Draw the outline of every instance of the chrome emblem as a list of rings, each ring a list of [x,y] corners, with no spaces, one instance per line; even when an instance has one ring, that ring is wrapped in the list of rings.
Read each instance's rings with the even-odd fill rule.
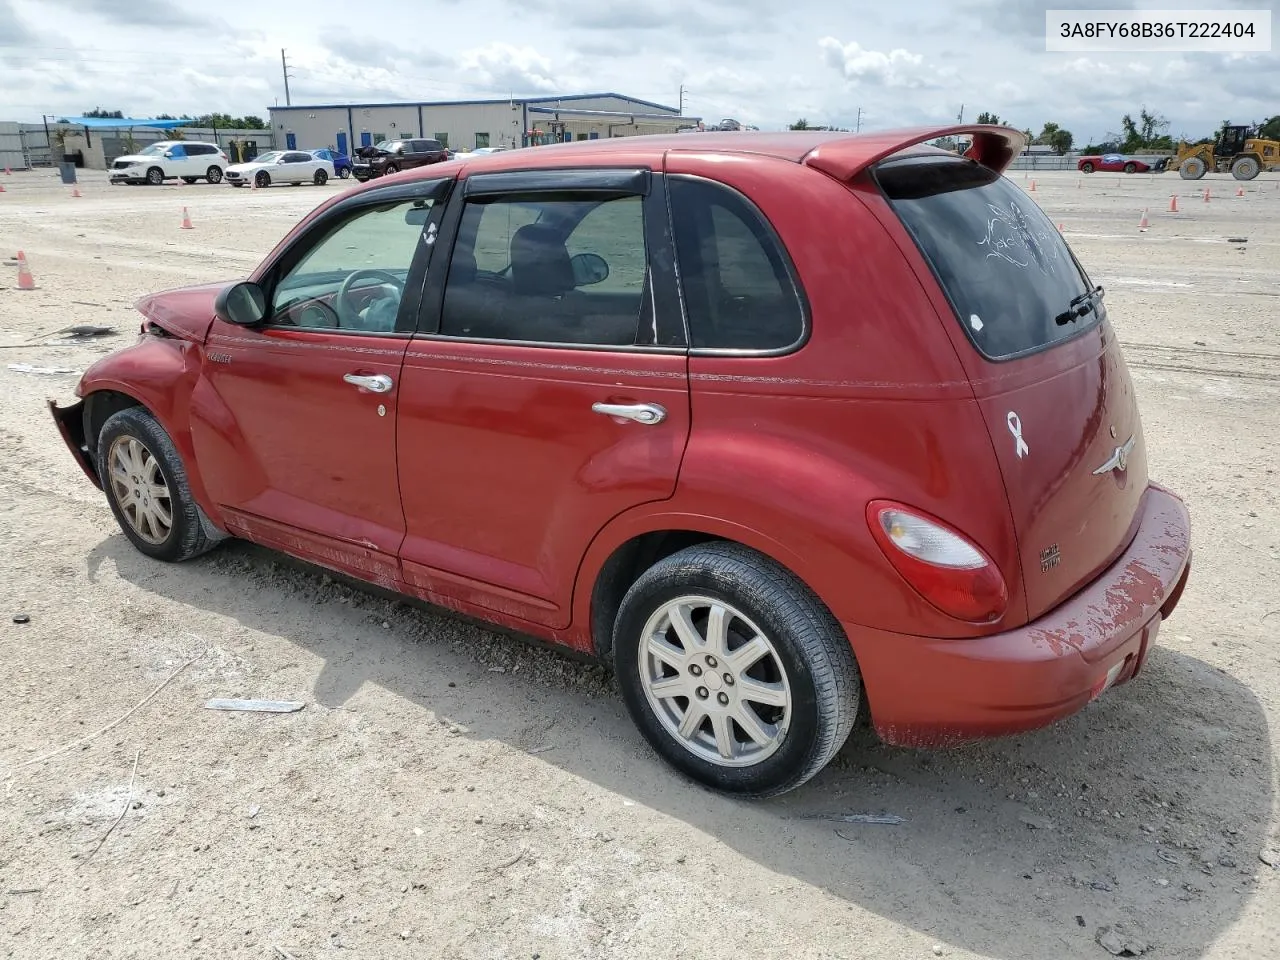
[[[1061,558],[1059,545],[1055,543],[1040,552],[1040,561],[1042,572],[1046,572],[1060,565]]]
[[[214,352],[207,353],[207,355],[210,362],[219,363],[228,363],[232,362],[232,357],[230,354]]]
[[[1093,471],[1094,475],[1100,476],[1112,471],[1123,472],[1127,469],[1128,457],[1134,447],[1136,440],[1136,435],[1130,437],[1124,445],[1117,447],[1110,458]]]

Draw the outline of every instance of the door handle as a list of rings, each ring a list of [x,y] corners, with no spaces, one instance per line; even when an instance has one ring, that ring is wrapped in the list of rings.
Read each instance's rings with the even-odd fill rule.
[[[597,402],[592,405],[593,412],[608,416],[628,419],[646,425],[656,425],[666,418],[666,410],[660,405],[648,403],[634,404],[612,404]]]
[[[393,388],[393,381],[391,377],[382,374],[369,376],[353,374],[346,374],[343,378],[344,382],[376,393],[387,393]]]

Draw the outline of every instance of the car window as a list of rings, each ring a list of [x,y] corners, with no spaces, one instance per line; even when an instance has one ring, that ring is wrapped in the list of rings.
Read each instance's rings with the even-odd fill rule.
[[[386,332],[393,331],[406,279],[433,204],[431,200],[403,199],[359,209],[329,229],[275,286],[272,295],[272,324],[360,332]],[[344,284],[348,287],[346,297],[339,298]]]
[[[629,196],[602,200],[588,195],[579,200],[559,193],[555,198],[503,198],[469,201],[463,212],[446,283],[441,332],[450,336],[557,344],[634,346],[644,298],[647,263],[642,198]]]
[[[251,162],[258,163],[273,163],[283,155],[279,152],[273,150],[255,157]]]
[[[760,350],[779,350],[799,342],[804,330],[804,309],[784,252],[759,211],[744,196],[729,188],[709,181],[673,178],[670,184],[671,205],[679,269],[693,347]]]
[[[444,149],[443,145],[438,140],[426,140],[422,142],[422,148],[423,152],[437,152]]]
[[[309,162],[315,159],[311,155],[306,153],[295,152],[287,154],[286,158],[287,162]]]
[[[956,312],[957,320],[980,352],[991,359],[1003,359],[1035,350],[1069,337],[1099,321],[1104,314],[1101,305],[1059,322],[1090,290],[1087,279],[1055,226],[1035,202],[1001,175],[973,161],[956,158],[919,157],[886,163],[878,169],[875,177],[932,268]]]

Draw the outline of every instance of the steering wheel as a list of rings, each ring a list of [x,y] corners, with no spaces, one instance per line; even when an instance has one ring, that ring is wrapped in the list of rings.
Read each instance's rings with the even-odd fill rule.
[[[352,272],[341,285],[334,299],[334,305],[340,321],[340,327],[359,327],[359,317],[348,301],[349,294],[357,281],[364,279],[377,279],[396,287],[399,296],[403,297],[405,283],[388,271],[376,269],[359,269]]]

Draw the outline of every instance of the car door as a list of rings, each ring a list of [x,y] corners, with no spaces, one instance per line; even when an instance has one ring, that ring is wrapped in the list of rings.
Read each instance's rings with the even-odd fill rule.
[[[408,183],[362,193],[334,206],[280,253],[260,277],[269,307],[267,322],[249,329],[215,320],[207,340],[206,357],[192,401],[193,441],[207,488],[234,533],[390,586],[404,529],[395,464],[396,411],[401,397],[401,363],[416,317],[431,245],[422,241],[438,228],[428,222],[449,184],[448,179]]]
[[[189,175],[189,159],[184,145],[175,143],[166,148],[163,155],[163,167],[166,178],[177,178]]]
[[[610,520],[634,506],[672,496],[690,425],[687,359],[659,177],[645,169],[487,174],[468,178],[455,193],[443,222],[441,248],[452,251],[448,269],[434,268],[428,279],[420,330],[408,347],[401,382],[398,434],[400,481],[406,521],[401,570],[410,589],[436,602],[448,597],[534,623],[560,627],[569,623],[574,575],[589,543]]]
[[[283,173],[280,179],[292,182],[302,182],[309,181],[314,173],[314,159],[309,154],[293,151],[285,152],[282,168]]]

